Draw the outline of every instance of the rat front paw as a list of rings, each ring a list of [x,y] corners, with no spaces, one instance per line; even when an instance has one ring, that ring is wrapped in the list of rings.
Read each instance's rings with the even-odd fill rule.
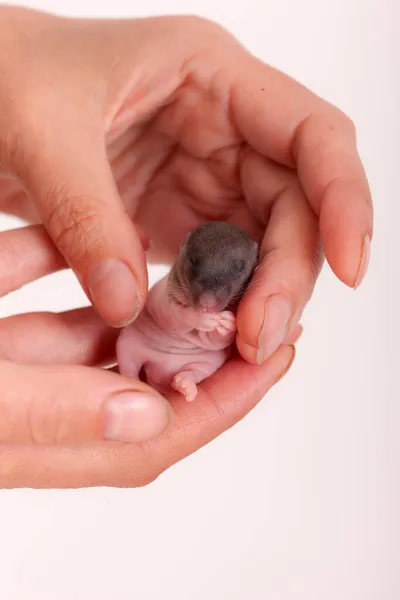
[[[236,332],[236,318],[234,314],[230,311],[224,311],[219,314],[219,322],[216,329],[219,334],[223,336],[227,336]]]
[[[196,329],[200,331],[208,332],[212,332],[217,328],[220,323],[220,313],[201,313],[198,317],[196,325]]]
[[[197,387],[194,381],[189,377],[183,373],[178,373],[174,378],[172,384],[172,388],[178,392],[185,396],[186,401],[190,402],[194,400],[197,394]]]

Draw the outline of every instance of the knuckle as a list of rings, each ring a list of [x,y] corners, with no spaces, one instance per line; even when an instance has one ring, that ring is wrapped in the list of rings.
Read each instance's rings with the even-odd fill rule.
[[[88,196],[80,195],[72,196],[67,194],[59,187],[54,186],[53,190],[46,194],[46,198],[42,198],[42,202],[50,207],[45,218],[45,224],[54,242],[61,252],[66,255],[69,262],[76,263],[85,261],[89,252],[89,242],[92,249],[100,242],[101,234],[98,217],[98,201]],[[59,199],[52,205],[51,200],[55,196]]]
[[[319,152],[322,147],[330,147],[338,137],[344,136],[353,140],[356,138],[356,128],[354,122],[340,109],[332,105],[328,110],[324,109],[323,111],[310,113],[297,127],[292,140],[292,152],[294,157],[298,156],[300,148],[308,153]]]
[[[65,419],[65,413],[63,409],[63,403],[60,398],[52,396],[46,401],[38,403],[36,398],[32,398],[28,401],[26,413],[26,424],[27,436],[32,444],[37,445],[49,445],[58,444],[65,441],[68,424]]]
[[[186,27],[193,32],[202,34],[211,32],[220,34],[226,31],[221,25],[214,21],[206,17],[198,15],[189,15],[187,16],[181,17],[185,22]]]
[[[304,302],[308,301],[312,294],[316,280],[316,271],[314,263],[311,257],[307,254],[297,256],[282,254],[281,249],[276,249],[269,252],[265,259],[266,269],[266,273],[277,274],[277,265],[279,264],[279,270],[282,274],[281,278],[277,280],[275,275],[272,280],[278,287],[281,293],[286,294],[290,297],[294,298],[298,304],[302,305]]]
[[[220,24],[206,17],[198,15],[187,15],[185,16],[177,16],[171,23],[171,27],[175,34],[175,39],[185,43],[186,48],[191,47],[194,51],[194,55],[197,56],[199,52],[208,52],[212,47],[220,55],[226,51],[226,46],[228,46],[231,53],[234,47],[239,47],[237,40],[227,29]]]
[[[157,472],[158,473],[147,474],[144,476],[142,476],[135,481],[134,486],[134,487],[138,488],[145,487],[153,483],[157,480],[161,473]]]
[[[354,122],[340,109],[336,107],[332,107],[329,115],[320,122],[320,129],[321,133],[320,138],[323,143],[329,144],[332,139],[337,136],[344,136],[351,139],[355,138],[356,130]]]
[[[356,127],[354,121],[345,113],[339,108],[335,107],[334,112],[336,120],[343,131],[347,134],[354,136],[356,135]]]
[[[290,257],[287,271],[288,273],[292,273],[294,287],[308,288],[313,287],[315,279],[315,270],[311,255],[307,253],[301,256],[294,257]]]

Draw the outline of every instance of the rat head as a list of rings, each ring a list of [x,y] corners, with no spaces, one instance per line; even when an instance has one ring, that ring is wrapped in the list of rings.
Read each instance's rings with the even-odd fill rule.
[[[239,301],[242,294],[253,273],[258,261],[258,244],[240,227],[223,222],[209,222],[198,227],[183,241],[180,252],[172,273],[172,289],[179,290],[175,297],[180,301],[199,310],[214,312],[219,312],[233,302]]]

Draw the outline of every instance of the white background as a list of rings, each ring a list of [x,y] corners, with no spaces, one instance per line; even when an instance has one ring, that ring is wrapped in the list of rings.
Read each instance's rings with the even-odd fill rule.
[[[337,282],[326,268],[304,319],[305,332],[293,370],[247,419],[213,443],[174,468],[149,487],[137,490],[25,491],[0,492],[0,596],[2,600],[221,600],[396,600],[400,599],[399,372],[399,271],[398,262],[400,105],[398,24],[400,15],[395,0],[245,0],[147,0],[144,4],[127,0],[37,0],[29,5],[81,16],[135,16],[190,12],[216,19],[234,32],[254,53],[295,77],[349,113],[358,126],[359,144],[372,186],[376,211],[376,232],[369,275],[361,289],[354,294]],[[84,299],[70,276],[61,274],[0,301],[1,316],[13,310],[68,308]]]

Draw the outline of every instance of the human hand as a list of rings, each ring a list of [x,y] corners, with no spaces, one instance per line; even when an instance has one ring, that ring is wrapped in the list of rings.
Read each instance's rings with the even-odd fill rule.
[[[151,260],[172,261],[185,234],[201,222],[217,218],[241,225],[261,242],[261,264],[239,308],[237,346],[242,356],[251,363],[264,362],[296,325],[311,294],[323,260],[320,240],[331,268],[347,286],[360,284],[367,267],[373,215],[369,187],[357,151],[353,123],[341,112],[292,80],[256,59],[218,25],[193,17],[100,21],[63,19],[27,10],[3,7],[0,12],[0,109],[0,162],[3,172],[0,204],[6,209],[41,220],[68,264],[72,267],[100,315],[112,326],[129,323],[144,304],[147,291],[146,259],[138,234],[139,227],[153,244],[148,256]],[[39,216],[34,215],[31,198]]]
[[[256,367],[237,357],[230,361],[217,373],[200,385],[196,402],[189,406],[179,394],[167,395],[170,404],[145,384],[122,377],[117,373],[93,367],[114,362],[117,330],[109,327],[89,307],[62,314],[40,313],[14,316],[0,320],[0,488],[32,487],[37,488],[71,488],[97,486],[133,487],[148,484],[167,468],[210,441],[244,417],[286,371],[294,358],[294,349],[290,345],[282,346],[266,364]],[[63,267],[63,262],[41,225],[0,233],[0,255],[3,261],[0,276],[0,297],[28,282]],[[298,331],[286,343],[294,344]]]

